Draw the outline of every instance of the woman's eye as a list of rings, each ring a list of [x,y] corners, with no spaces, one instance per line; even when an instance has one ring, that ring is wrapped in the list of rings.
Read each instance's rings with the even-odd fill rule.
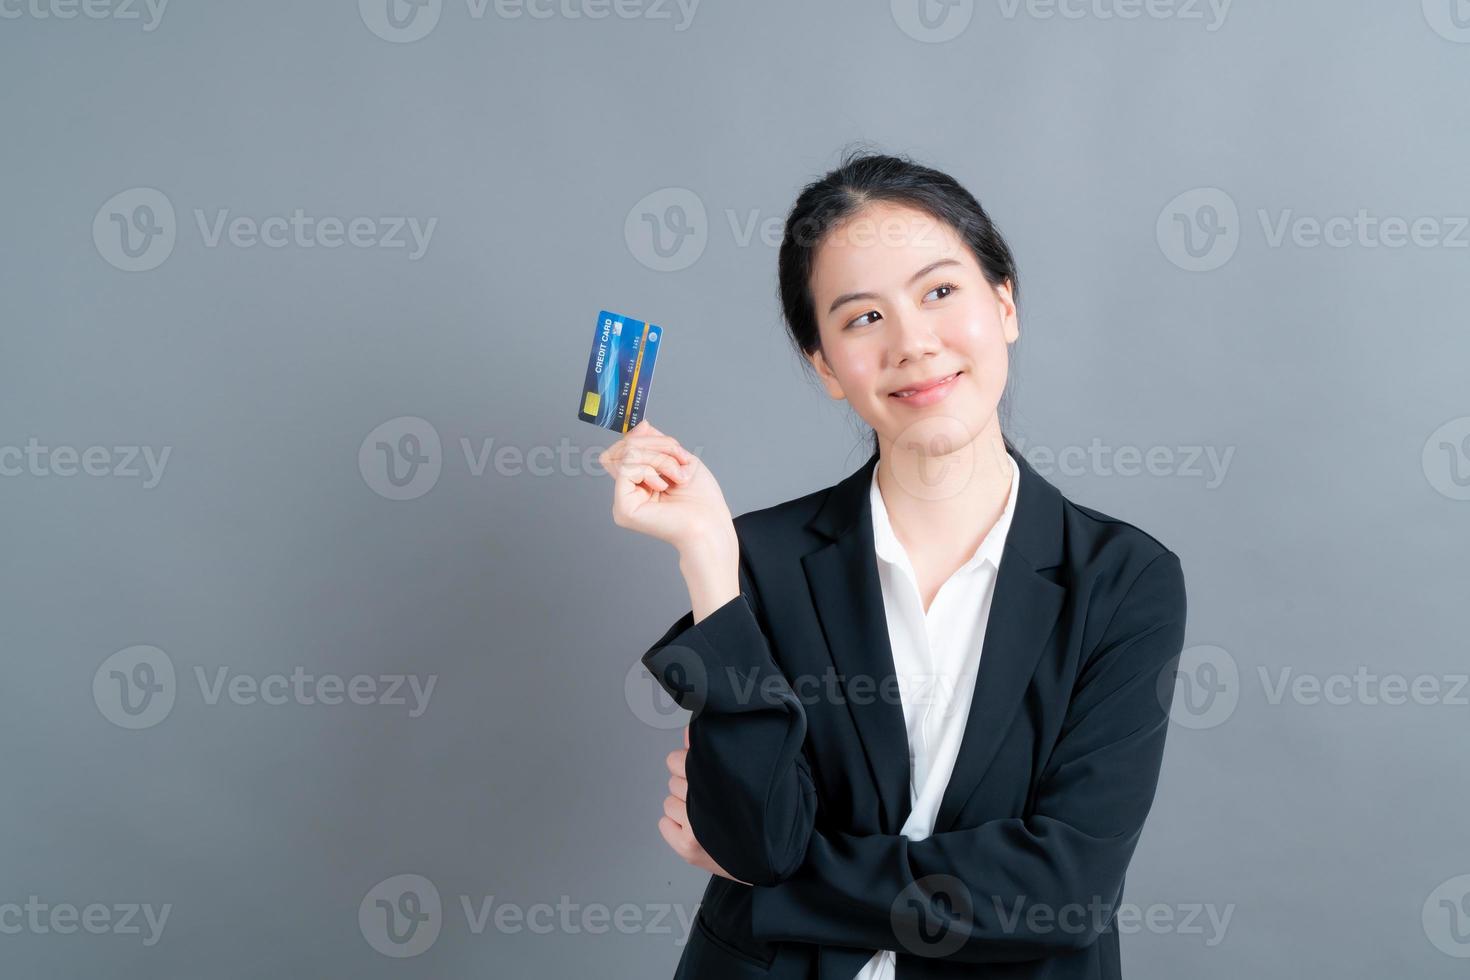
[[[937,299],[941,299],[955,291],[957,287],[952,284],[946,283],[936,287],[925,294],[926,298],[941,290],[946,290],[944,296],[936,297]]]
[[[862,322],[866,317],[880,315],[875,311],[868,311],[848,323],[848,327],[863,325],[868,325]]]

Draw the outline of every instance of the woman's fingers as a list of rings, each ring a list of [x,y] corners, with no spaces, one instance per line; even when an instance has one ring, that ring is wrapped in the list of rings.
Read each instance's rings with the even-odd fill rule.
[[[677,855],[687,860],[692,853],[693,835],[688,831],[687,827],[676,822],[667,816],[662,816],[659,821],[658,826],[660,833],[668,845]]]
[[[612,445],[607,452],[615,457],[635,448],[668,451],[686,459],[693,457],[674,437],[662,435],[655,436],[641,435],[631,432]]]
[[[616,478],[627,478],[635,484],[647,481],[648,473],[656,473],[666,484],[658,489],[666,489],[669,483],[683,483],[691,473],[691,467],[680,463],[672,454],[665,452],[641,452],[625,454],[623,458],[613,461],[611,467],[604,463],[604,467]]]
[[[684,832],[684,827],[667,816],[663,816],[659,820],[658,825],[660,833],[671,848],[678,852],[682,845],[682,839]]]
[[[666,453],[676,458],[681,463],[688,466],[694,459],[694,455],[680,445],[676,439],[666,436],[649,436],[635,437],[630,433],[598,456],[605,469],[613,469],[609,464],[618,464],[631,454],[636,458],[637,453]]]
[[[665,451],[677,456],[683,461],[687,462],[693,456],[672,436],[657,435],[659,436],[644,436],[635,438],[629,437],[627,446],[653,450]]]
[[[618,477],[634,484],[645,484],[659,491],[664,491],[668,489],[669,483],[652,465],[637,463],[633,464],[624,464]]]
[[[687,778],[687,774],[685,768],[686,764],[687,750],[676,750],[669,753],[666,758],[666,762],[671,773],[676,776]]]
[[[635,461],[640,464],[654,468],[667,480],[674,483],[682,483],[687,477],[691,470],[668,452],[651,452],[639,456]]]
[[[678,776],[671,776],[669,780],[669,790],[671,794],[681,800],[687,800],[687,794],[688,784],[686,778]]]
[[[674,821],[682,827],[687,828],[689,824],[686,802],[673,796],[667,796],[664,801],[663,807],[665,815]]]

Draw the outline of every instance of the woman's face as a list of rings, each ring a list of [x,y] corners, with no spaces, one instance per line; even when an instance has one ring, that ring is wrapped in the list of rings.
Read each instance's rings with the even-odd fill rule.
[[[906,205],[873,203],[829,231],[816,252],[811,281],[821,348],[809,355],[831,398],[844,399],[878,433],[881,447],[934,442],[933,433],[943,432],[947,444],[971,443],[996,420],[996,408],[1008,378],[1008,345],[1018,337],[1018,323],[1010,284],[992,288],[966,244],[949,225]]]

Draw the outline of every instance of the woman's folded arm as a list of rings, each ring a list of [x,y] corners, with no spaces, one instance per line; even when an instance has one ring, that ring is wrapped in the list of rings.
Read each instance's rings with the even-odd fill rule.
[[[1124,877],[1154,795],[1165,742],[1173,670],[1181,649],[1185,622],[1185,594],[1178,558],[1168,551],[1152,561],[1136,579],[1079,674],[1059,737],[1047,762],[1029,817],[999,819],[913,841],[901,836],[814,832],[802,863],[780,882],[753,890],[753,925],[756,938],[882,949],[975,962],[1029,959],[1090,945],[1106,927],[1116,909]]]
[[[771,884],[790,876],[805,856],[815,819],[816,795],[810,767],[801,749],[806,735],[805,709],[774,661],[756,615],[757,601],[742,559],[740,566],[741,593],[696,623],[692,611],[677,620],[642,657],[643,664],[674,701],[691,712],[687,764],[689,825],[696,839],[715,862],[739,880],[752,884]]]

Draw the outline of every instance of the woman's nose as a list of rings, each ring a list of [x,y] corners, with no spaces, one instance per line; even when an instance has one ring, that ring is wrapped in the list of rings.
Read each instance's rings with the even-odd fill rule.
[[[889,319],[891,346],[890,351],[894,365],[900,365],[910,360],[915,360],[938,351],[940,346],[939,339],[925,318],[915,313],[893,315]]]

